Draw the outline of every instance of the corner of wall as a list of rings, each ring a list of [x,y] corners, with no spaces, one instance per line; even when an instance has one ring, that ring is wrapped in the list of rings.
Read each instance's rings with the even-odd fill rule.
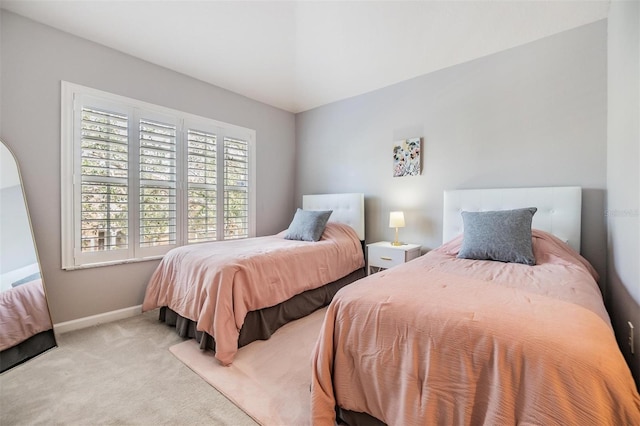
[[[640,175],[638,171],[640,162],[640,3],[627,1],[615,1],[610,4],[608,23],[607,58],[608,71],[607,94],[608,101],[607,130],[607,224],[608,238],[607,249],[608,271],[608,284],[605,300],[618,343],[639,388],[640,384],[640,219]],[[635,353],[630,353],[628,321],[635,326],[634,338],[636,342]]]

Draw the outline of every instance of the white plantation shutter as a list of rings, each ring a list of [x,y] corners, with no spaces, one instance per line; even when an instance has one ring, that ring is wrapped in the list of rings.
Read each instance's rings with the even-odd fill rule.
[[[188,156],[187,163],[188,170],[187,185],[188,213],[188,228],[187,239],[188,243],[217,240],[217,136],[209,132],[198,131],[189,129],[187,133]]]
[[[80,252],[88,252],[128,249],[128,116],[110,112],[96,108],[85,107],[81,109],[80,174],[80,211],[81,217]]]
[[[158,258],[174,247],[185,244],[243,238],[255,236],[255,178],[253,157],[255,131],[85,87],[62,82],[62,177],[62,268],[69,269]]]
[[[248,141],[237,138],[224,137],[224,239],[230,239],[245,238],[249,236],[249,146]]]
[[[177,219],[176,215],[177,205],[176,155],[177,151],[177,129],[175,125],[147,119],[139,119],[139,231],[140,247],[146,247],[168,245],[175,245],[177,240]]]

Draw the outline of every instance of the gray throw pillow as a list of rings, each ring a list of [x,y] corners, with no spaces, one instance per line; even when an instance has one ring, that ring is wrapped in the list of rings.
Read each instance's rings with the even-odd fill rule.
[[[285,234],[284,238],[290,240],[317,241],[321,238],[329,218],[332,213],[332,210],[326,211],[319,211],[303,210],[298,208],[290,225]]]
[[[457,258],[484,260],[495,260],[505,262],[521,263],[528,265],[535,265],[536,261],[533,252],[531,230],[532,218],[538,208],[533,207],[520,209],[498,211],[472,212],[462,211],[462,215],[464,226],[464,232],[462,246]]]

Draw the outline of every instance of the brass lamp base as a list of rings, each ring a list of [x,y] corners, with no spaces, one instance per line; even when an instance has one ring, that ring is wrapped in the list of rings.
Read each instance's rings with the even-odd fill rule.
[[[404,244],[398,240],[398,227],[396,227],[395,230],[395,240],[390,244],[393,246],[400,246]]]

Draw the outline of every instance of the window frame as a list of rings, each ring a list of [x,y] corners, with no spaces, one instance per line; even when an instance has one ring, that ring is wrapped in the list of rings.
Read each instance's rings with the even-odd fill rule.
[[[189,130],[208,132],[216,135],[217,169],[216,192],[217,214],[216,241],[224,241],[225,233],[220,224],[224,222],[224,167],[223,146],[225,137],[238,138],[246,141],[248,146],[248,237],[256,237],[256,134],[254,130],[204,117],[64,81],[61,81],[61,223],[62,269],[70,270],[159,259],[172,248],[189,244],[198,244],[202,242],[188,243],[188,183],[187,179],[188,151],[187,135]],[[128,245],[126,249],[86,252],[82,252],[80,247],[81,231],[81,187],[82,182],[81,167],[81,110],[83,105],[106,108],[110,111],[126,113],[128,120]],[[176,120],[171,124],[176,124],[176,243],[147,247],[140,247],[140,206],[139,123],[141,119]]]

